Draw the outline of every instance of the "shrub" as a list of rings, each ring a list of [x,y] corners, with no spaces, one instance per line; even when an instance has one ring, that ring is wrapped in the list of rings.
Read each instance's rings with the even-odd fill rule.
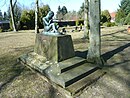
[[[79,24],[79,20],[76,20],[76,26],[80,25]]]
[[[111,18],[110,14],[108,10],[105,10],[101,12],[101,22],[105,23],[106,22],[110,22]]]
[[[107,27],[116,26],[115,22],[106,22],[102,25]]]
[[[3,29],[0,28],[0,33],[3,32]]]
[[[11,28],[7,31],[13,31],[13,29]]]
[[[28,28],[28,27],[24,25],[23,28],[23,30],[27,30]]]
[[[76,20],[76,26],[79,26],[84,24],[84,20],[80,19],[78,20]]]
[[[79,20],[79,25],[83,25],[84,24],[84,20],[82,19]]]

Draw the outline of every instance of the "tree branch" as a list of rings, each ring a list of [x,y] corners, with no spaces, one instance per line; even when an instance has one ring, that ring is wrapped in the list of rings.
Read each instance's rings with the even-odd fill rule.
[[[15,0],[14,4],[13,5],[13,10],[17,2],[17,0]]]

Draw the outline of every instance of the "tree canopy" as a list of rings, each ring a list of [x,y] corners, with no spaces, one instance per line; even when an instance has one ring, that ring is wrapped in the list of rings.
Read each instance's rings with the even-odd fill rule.
[[[118,9],[115,20],[117,24],[118,23],[123,25],[125,20],[126,15],[125,14],[123,10],[122,9]]]
[[[102,23],[109,22],[110,22],[111,18],[110,14],[108,10],[105,10],[101,12],[101,21]]]
[[[3,16],[1,10],[0,11],[0,20],[3,20]]]
[[[129,13],[126,18],[125,20],[125,24],[128,23],[126,24],[130,25],[130,13]]]
[[[34,29],[35,27],[35,10],[33,9],[29,10],[25,10],[23,11],[20,19],[21,25],[22,26],[21,29]],[[42,28],[43,27],[42,18],[45,17],[50,10],[50,9],[49,5],[43,5],[39,7],[39,11],[38,18],[39,16],[38,22],[39,20],[38,24],[39,22],[39,28]]]
[[[62,8],[59,6],[58,5],[58,10],[56,16],[57,19],[62,20],[64,19],[64,17],[68,12],[67,8],[64,6]]]
[[[129,20],[128,22],[129,19],[128,19],[130,11],[130,0],[122,0],[119,6],[119,8],[116,15],[116,23],[124,25],[122,24],[129,24]]]
[[[128,15],[130,12],[130,0],[122,0],[120,6],[119,5],[120,9],[122,9],[124,11],[125,15]]]
[[[83,2],[78,12],[78,15],[79,19],[84,19],[84,4]]]

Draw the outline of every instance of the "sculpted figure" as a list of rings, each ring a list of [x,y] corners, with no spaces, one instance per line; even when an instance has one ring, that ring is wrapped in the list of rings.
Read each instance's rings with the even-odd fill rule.
[[[49,11],[47,15],[45,16],[47,17],[43,17],[44,31],[46,34],[47,32],[50,33],[51,32],[52,33],[56,33],[60,34],[58,31],[58,25],[56,25],[53,21],[54,12],[53,11]]]

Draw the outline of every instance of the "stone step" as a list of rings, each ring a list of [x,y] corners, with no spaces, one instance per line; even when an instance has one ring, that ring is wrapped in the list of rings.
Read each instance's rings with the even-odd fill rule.
[[[59,77],[57,77],[57,81],[53,81],[56,83],[60,85],[65,88],[66,87],[73,84],[74,83],[87,76],[100,68],[96,67],[93,67],[90,63],[86,63],[84,64],[83,64],[79,66],[65,72],[59,75]]]
[[[61,74],[61,77],[64,77],[64,84],[65,82],[64,87],[66,87],[73,84],[74,83],[83,78],[87,76],[92,73],[98,69],[100,68],[96,67],[93,67],[86,64],[82,64],[84,65],[80,65],[80,66],[73,69],[65,72],[66,73]]]
[[[86,61],[87,60],[80,57],[74,57],[69,59],[68,59],[61,62],[59,62],[59,66],[61,70],[61,73],[65,72],[71,69],[79,66],[85,63]]]
[[[90,84],[91,85],[105,75],[106,72],[105,72],[100,69],[97,70],[86,77],[85,77],[82,79],[74,83],[66,88],[65,89],[71,93],[71,95],[75,97],[75,96],[79,96],[82,92],[83,94],[83,91],[87,89],[89,86],[90,88]],[[87,96],[83,97],[85,98]]]

